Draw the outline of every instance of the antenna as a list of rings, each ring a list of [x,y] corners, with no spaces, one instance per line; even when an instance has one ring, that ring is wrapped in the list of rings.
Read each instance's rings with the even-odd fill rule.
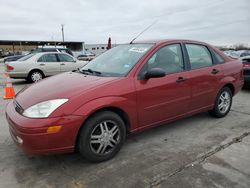
[[[158,20],[156,20],[146,28],[133,39],[130,43],[131,45],[134,41],[135,40],[141,35],[155,24]]]

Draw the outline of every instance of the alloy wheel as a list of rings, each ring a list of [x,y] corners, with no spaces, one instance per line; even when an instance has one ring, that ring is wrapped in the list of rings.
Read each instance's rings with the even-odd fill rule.
[[[99,155],[105,155],[111,152],[115,149],[116,145],[119,144],[120,140],[120,131],[117,125],[114,121],[108,120],[100,123],[94,128],[90,136],[90,144],[91,150],[95,153]]]
[[[218,107],[219,111],[223,114],[227,112],[230,107],[231,103],[231,99],[230,95],[227,91],[223,91],[220,96],[219,99]]]
[[[39,72],[34,72],[31,74],[31,78],[33,82],[37,82],[41,80],[42,80],[43,77],[41,73]]]

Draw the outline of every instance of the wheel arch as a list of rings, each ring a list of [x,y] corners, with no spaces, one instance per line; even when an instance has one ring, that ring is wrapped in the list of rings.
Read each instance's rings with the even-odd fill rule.
[[[235,88],[233,84],[232,83],[229,83],[225,84],[222,88],[227,87],[231,90],[233,97],[235,93]]]
[[[82,127],[83,128],[86,121],[96,114],[104,111],[110,111],[115,113],[120,116],[123,121],[125,125],[126,132],[127,134],[130,133],[131,124],[128,114],[122,109],[118,107],[112,106],[105,106],[107,107],[102,107],[98,109],[95,111],[94,111],[90,114],[88,116],[84,121],[78,131],[77,134],[75,142],[75,149],[79,149],[77,148],[77,144],[79,139],[79,135],[81,131]]]
[[[45,74],[41,69],[37,68],[34,68],[30,70],[27,77],[29,77],[31,73],[35,71],[39,71],[41,74],[42,72],[42,74],[45,78]]]

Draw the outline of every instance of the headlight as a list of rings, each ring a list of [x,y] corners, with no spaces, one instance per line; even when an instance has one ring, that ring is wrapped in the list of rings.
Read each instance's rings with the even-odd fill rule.
[[[67,99],[56,99],[54,100],[50,100],[39,103],[30,107],[23,112],[23,115],[27,117],[34,118],[45,118],[47,117],[55,110],[60,106],[69,100]]]

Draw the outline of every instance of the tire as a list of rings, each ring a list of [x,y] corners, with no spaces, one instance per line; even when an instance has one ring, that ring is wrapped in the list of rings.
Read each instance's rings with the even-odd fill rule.
[[[118,153],[122,146],[125,140],[126,131],[124,122],[119,115],[113,112],[109,111],[103,111],[94,115],[88,119],[81,129],[79,134],[77,146],[80,153],[83,157],[92,162],[100,162],[108,160],[114,157]]]
[[[209,111],[209,114],[212,116],[219,118],[225,117],[229,112],[231,108],[233,99],[232,92],[230,88],[226,87],[225,87],[221,89],[216,98],[215,104],[213,109]]]
[[[31,71],[28,76],[27,79],[28,81],[32,83],[37,82],[43,79],[44,77],[44,75],[41,71],[37,70],[33,70],[35,71]]]

